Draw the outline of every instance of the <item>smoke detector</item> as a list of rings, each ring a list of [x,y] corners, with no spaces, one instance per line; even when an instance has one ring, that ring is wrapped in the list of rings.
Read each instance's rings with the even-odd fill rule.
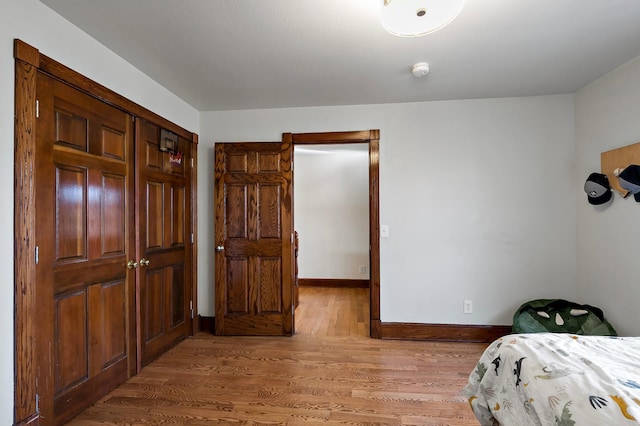
[[[421,77],[426,76],[429,72],[429,64],[425,62],[421,62],[414,64],[412,68],[412,72],[415,77]]]

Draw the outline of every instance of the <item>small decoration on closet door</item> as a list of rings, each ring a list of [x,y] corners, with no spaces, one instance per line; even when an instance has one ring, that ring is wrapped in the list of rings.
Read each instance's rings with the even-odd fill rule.
[[[165,129],[161,129],[159,147],[160,152],[165,152],[176,153],[178,150],[178,135],[175,134]]]
[[[171,152],[169,156],[170,164],[173,167],[177,167],[181,166],[183,155],[183,153],[179,151],[175,152],[176,153]]]
[[[593,172],[589,176],[584,185],[584,190],[587,194],[588,202],[593,205],[601,205],[609,202],[612,198],[612,193],[607,175]]]

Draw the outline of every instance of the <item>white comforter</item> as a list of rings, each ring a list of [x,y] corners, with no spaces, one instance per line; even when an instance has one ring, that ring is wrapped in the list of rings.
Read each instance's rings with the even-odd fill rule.
[[[493,342],[482,355],[463,392],[482,425],[505,425],[510,426],[543,425],[579,426],[584,425],[604,426],[640,424],[640,337],[624,337],[580,336],[568,334],[539,333],[535,334],[517,334],[506,336]]]

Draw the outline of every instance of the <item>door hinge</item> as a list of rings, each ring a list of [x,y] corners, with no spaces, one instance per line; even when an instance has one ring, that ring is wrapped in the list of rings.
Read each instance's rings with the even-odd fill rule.
[[[194,159],[192,156],[190,163],[191,161],[191,168],[194,168]]]
[[[194,233],[191,233],[190,238],[192,245],[194,242]]]
[[[35,264],[37,265],[39,262],[39,246],[36,246],[35,249]]]
[[[193,302],[194,301],[190,301],[190,311],[191,319],[194,319]]]
[[[39,100],[36,100],[36,104],[35,105],[36,109],[35,114],[36,112],[36,118],[39,118]]]
[[[39,403],[40,397],[39,399],[39,394],[36,393],[35,398],[35,412],[38,413],[39,413]]]

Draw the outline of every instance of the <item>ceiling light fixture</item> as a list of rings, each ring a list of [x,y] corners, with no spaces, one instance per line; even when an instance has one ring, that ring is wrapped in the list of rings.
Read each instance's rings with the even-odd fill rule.
[[[381,0],[382,4],[381,9],[381,21],[384,28],[390,33],[398,36],[407,37],[416,37],[428,34],[444,27],[456,18],[462,9],[464,4],[464,0]]]

